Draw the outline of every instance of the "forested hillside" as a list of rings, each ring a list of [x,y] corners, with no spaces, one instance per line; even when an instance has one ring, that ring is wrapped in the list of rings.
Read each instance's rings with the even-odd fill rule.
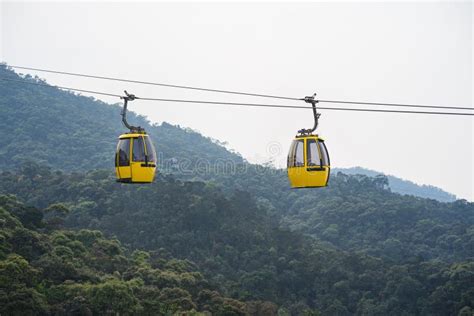
[[[0,80],[0,128],[11,133],[0,140],[0,221],[0,314],[24,313],[39,314],[103,314],[107,313],[165,315],[176,312],[196,313],[208,311],[218,315],[472,315],[474,306],[474,204],[461,199],[448,204],[411,195],[442,194],[434,187],[422,193],[416,185],[410,195],[394,194],[392,178],[380,175],[368,176],[333,172],[328,188],[313,190],[290,190],[285,170],[250,164],[218,143],[195,132],[166,124],[150,126],[143,117],[130,114],[130,121],[145,127],[154,138],[160,160],[156,183],[136,186],[116,183],[113,174],[113,157],[117,136],[124,131],[120,121],[120,107],[53,88]],[[0,76],[33,82],[39,80],[30,77],[22,78],[0,65]],[[115,297],[118,301],[109,301],[103,297]]]
[[[190,261],[173,259],[166,252],[158,250],[151,252],[136,250],[131,253],[125,250],[117,239],[106,239],[99,230],[66,230],[62,228],[62,223],[69,210],[63,204],[53,204],[43,210],[25,206],[11,196],[0,195],[0,314],[5,315],[86,315],[123,314],[159,315],[170,314],[179,311],[207,311],[217,314],[260,314],[255,312],[261,309],[268,311],[276,310],[276,306],[268,302],[251,302],[245,303],[221,296],[209,283]]]
[[[360,253],[340,251],[303,235],[280,228],[268,208],[259,204],[249,193],[238,191],[226,194],[214,186],[201,182],[183,182],[170,177],[159,177],[154,185],[134,186],[116,184],[110,173],[97,171],[84,174],[66,174],[30,164],[19,173],[4,173],[0,175],[1,192],[15,192],[21,200],[44,209],[51,226],[61,226],[62,220],[67,227],[77,229],[98,230],[117,237],[128,249],[139,249],[191,260],[204,272],[204,276],[225,296],[244,301],[270,301],[280,307],[280,312],[296,315],[321,313],[326,315],[373,314],[420,314],[445,315],[472,312],[474,265],[469,257],[452,264],[437,260],[427,261],[416,257],[407,262],[397,264]],[[20,211],[17,216],[27,223],[39,215],[37,211],[31,214]],[[384,194],[385,190],[375,182],[369,190],[374,194]],[[70,211],[59,219],[49,213],[55,211],[62,215],[63,210]],[[341,184],[340,190],[349,195],[350,190]],[[346,181],[338,175],[333,182]],[[370,183],[358,185],[366,188]]]
[[[418,185],[410,181],[401,179],[391,175],[386,175],[388,179],[388,184],[392,191],[402,194],[417,196],[425,198],[429,198],[437,200],[443,202],[452,202],[456,200],[456,196],[450,193],[444,191],[436,187],[428,185]],[[338,168],[337,170],[345,173],[354,175],[358,174],[373,177],[378,175],[382,173],[376,171],[364,168],[358,167],[351,168]]]
[[[233,170],[219,171],[214,174],[205,174],[199,178],[220,183],[224,189],[228,188],[246,190],[253,193],[261,204],[266,206],[280,222],[283,227],[287,227],[294,231],[303,232],[340,249],[366,253],[397,262],[407,262],[415,258],[419,260],[438,259],[449,262],[474,258],[474,204],[461,200],[451,203],[443,203],[438,201],[393,193],[388,189],[388,178],[380,175],[374,178],[361,175],[347,175],[341,172],[332,175],[329,186],[323,190],[289,190],[284,171],[247,165]]]

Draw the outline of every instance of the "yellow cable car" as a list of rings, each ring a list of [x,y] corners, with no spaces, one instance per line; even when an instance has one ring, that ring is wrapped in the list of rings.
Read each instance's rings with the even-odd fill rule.
[[[157,160],[155,149],[151,140],[143,128],[129,125],[126,120],[127,102],[136,99],[135,95],[129,94],[125,91],[126,96],[122,97],[124,100],[124,107],[122,111],[122,120],[124,124],[130,131],[119,136],[119,140],[116,151],[115,160],[115,169],[118,182],[127,183],[149,183],[153,181],[155,175]]]
[[[311,97],[305,97],[305,101],[312,104],[315,123],[313,129],[303,129],[298,131],[299,135],[296,136],[290,147],[287,163],[287,170],[290,183],[292,188],[305,188],[324,187],[328,184],[330,173],[330,164],[329,155],[323,139],[316,134],[311,134],[316,130],[320,114],[316,113],[316,104],[318,101],[314,99],[315,95]]]
[[[292,188],[299,188],[322,187],[327,186],[330,173],[330,163],[327,150],[323,140],[317,135],[301,135],[296,137],[291,145],[288,157],[288,175]]]

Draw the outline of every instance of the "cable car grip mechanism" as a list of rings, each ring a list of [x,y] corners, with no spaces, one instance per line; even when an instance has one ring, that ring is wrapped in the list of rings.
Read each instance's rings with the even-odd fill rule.
[[[309,135],[311,134],[317,129],[318,123],[319,118],[321,114],[317,113],[316,104],[320,102],[316,98],[315,100],[316,94],[315,92],[312,96],[307,96],[300,100],[306,101],[304,102],[309,103],[311,103],[314,117],[314,125],[312,129],[302,129],[298,131],[299,134],[304,135]]]
[[[138,127],[130,125],[127,121],[126,117],[128,101],[132,101],[139,98],[134,95],[135,94],[129,94],[126,90],[124,91],[125,95],[126,96],[122,96],[119,98],[124,100],[124,103],[122,111],[121,110],[122,121],[125,127],[129,129],[131,133],[143,133],[144,131],[143,127],[138,126]]]

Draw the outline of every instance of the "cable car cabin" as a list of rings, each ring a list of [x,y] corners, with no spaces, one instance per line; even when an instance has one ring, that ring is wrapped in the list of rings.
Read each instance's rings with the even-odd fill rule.
[[[120,135],[115,158],[115,166],[117,181],[124,183],[150,183],[153,181],[155,174],[157,160],[155,150],[149,136],[144,132],[133,132]]]
[[[330,172],[330,165],[329,156],[323,140],[316,135],[298,135],[292,142],[288,156],[287,165],[288,176],[292,188],[302,188],[325,187],[328,183]]]

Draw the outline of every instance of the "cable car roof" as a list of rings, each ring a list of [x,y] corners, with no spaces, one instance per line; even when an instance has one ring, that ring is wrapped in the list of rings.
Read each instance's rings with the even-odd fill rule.
[[[144,131],[142,132],[137,132],[129,133],[125,133],[119,136],[119,139],[134,138],[141,136],[148,137],[148,134]]]

